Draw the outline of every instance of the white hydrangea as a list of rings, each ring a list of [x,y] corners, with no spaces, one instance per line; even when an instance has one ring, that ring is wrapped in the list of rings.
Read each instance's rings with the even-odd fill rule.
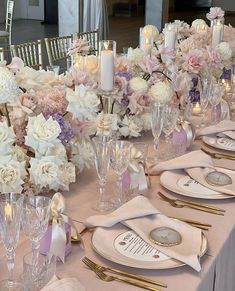
[[[25,138],[25,144],[30,147],[35,151],[35,156],[41,155],[45,155],[45,154],[48,150],[48,148],[52,147],[56,144],[61,142],[58,138],[59,134],[61,133],[61,129],[59,123],[51,117],[47,120],[46,121],[45,117],[41,114],[35,117],[29,117],[29,119],[27,127],[27,134]]]
[[[133,78],[129,81],[129,85],[132,92],[135,92],[146,93],[148,89],[148,86],[147,81],[142,78],[138,77],[135,77]]]
[[[98,97],[92,89],[85,86],[81,84],[81,85],[75,87],[75,91],[69,88],[67,88],[66,94],[66,98],[69,103],[67,109],[67,111],[71,112],[76,118],[90,120],[94,119],[98,110],[98,107],[100,103],[100,101]]]
[[[19,88],[16,80],[14,75],[8,68],[4,67],[0,67],[0,104],[5,103],[12,103],[16,101],[18,93],[19,93]]]
[[[221,56],[221,58],[223,61],[227,61],[231,59],[233,54],[232,50],[228,42],[220,42],[222,43],[218,44],[217,48]]]
[[[23,188],[21,186],[24,182],[24,178],[26,177],[25,164],[24,162],[19,162],[15,160],[13,156],[9,155],[7,156],[0,156],[0,192],[3,193],[7,193],[11,192],[16,193],[21,193]]]
[[[129,117],[126,115],[123,119],[121,125],[121,126],[119,129],[120,134],[125,137],[137,137],[141,135],[141,131],[143,130],[142,122],[140,118],[136,116],[130,117]]]
[[[157,81],[150,89],[150,96],[152,97],[153,101],[161,103],[166,103],[171,100],[172,96],[173,98],[173,92],[174,94],[172,87],[168,81]]]
[[[117,124],[117,115],[115,114],[106,114],[102,112],[100,113],[99,113],[96,120],[97,134],[98,135],[108,136],[113,132],[111,131],[115,131],[118,129]]]

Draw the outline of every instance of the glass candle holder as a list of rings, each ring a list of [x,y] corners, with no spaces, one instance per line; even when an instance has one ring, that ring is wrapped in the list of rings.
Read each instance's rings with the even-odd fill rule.
[[[224,18],[220,18],[212,20],[211,19],[212,35],[212,45],[215,46],[219,44],[222,40],[223,39],[224,23]]]
[[[113,91],[114,87],[114,62],[116,54],[116,42],[112,40],[103,40],[99,42],[99,88],[102,94],[108,95]]]

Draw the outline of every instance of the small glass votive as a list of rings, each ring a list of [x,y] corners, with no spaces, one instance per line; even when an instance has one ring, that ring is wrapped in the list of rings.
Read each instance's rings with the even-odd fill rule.
[[[53,277],[55,275],[56,269],[56,257],[54,256],[50,257],[39,254],[38,259],[38,263],[37,261],[36,266],[33,261],[33,256],[32,252],[30,252],[23,257],[23,269],[22,282],[23,280],[24,291],[38,291],[42,289]]]
[[[46,68],[47,71],[52,71],[57,75],[59,75],[60,67],[59,65],[47,65]]]

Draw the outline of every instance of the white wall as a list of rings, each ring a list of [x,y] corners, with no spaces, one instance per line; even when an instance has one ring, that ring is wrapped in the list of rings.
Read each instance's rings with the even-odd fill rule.
[[[235,1],[233,0],[213,0],[212,3],[213,5],[212,6],[216,7],[220,7],[224,10],[228,12],[235,12]]]

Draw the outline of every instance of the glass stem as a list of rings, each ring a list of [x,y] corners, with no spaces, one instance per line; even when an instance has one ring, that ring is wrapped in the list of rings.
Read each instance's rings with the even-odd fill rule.
[[[117,185],[118,189],[118,195],[117,199],[119,204],[121,205],[122,204],[124,199],[123,198],[122,183],[122,173],[118,173]]]
[[[159,138],[154,138],[154,150],[156,151],[158,148],[159,142]]]
[[[100,202],[103,202],[105,200],[104,197],[105,185],[106,181],[105,178],[100,178],[99,180],[99,184],[100,198]]]
[[[212,107],[212,124],[216,124],[217,120],[217,114],[216,105]]]
[[[37,265],[38,261],[39,253],[40,241],[32,241],[32,251],[33,255],[32,260],[33,258],[33,264],[36,265]]]
[[[9,275],[8,276],[8,281],[11,282],[13,281],[13,277],[14,263],[15,254],[15,250],[10,249],[12,250],[7,250],[7,266]]]
[[[202,120],[201,127],[205,127],[205,111],[203,111],[202,114]]]

